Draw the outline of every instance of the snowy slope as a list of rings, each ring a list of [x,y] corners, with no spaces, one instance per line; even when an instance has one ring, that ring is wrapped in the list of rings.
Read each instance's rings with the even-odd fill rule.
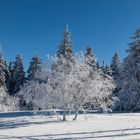
[[[131,114],[133,113],[127,114],[129,113],[119,114],[90,114],[86,115],[86,121],[84,115],[79,115],[78,120],[76,121],[71,121],[71,120],[73,116],[72,115],[68,116],[68,121],[64,122],[63,122],[55,116],[33,116],[29,113],[24,113],[26,114],[21,116],[13,117],[7,113],[7,117],[2,117],[1,113],[0,116],[0,140],[6,140],[4,139],[13,140],[20,140],[18,139],[27,140],[44,140],[42,139],[49,140],[53,139],[64,140],[80,140],[84,139],[103,140],[140,140],[140,115],[139,113]]]

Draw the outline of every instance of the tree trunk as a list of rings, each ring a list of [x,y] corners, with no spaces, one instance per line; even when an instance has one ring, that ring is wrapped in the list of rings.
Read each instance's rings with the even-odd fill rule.
[[[66,121],[66,110],[63,110],[63,121]]]
[[[84,111],[84,116],[86,121],[87,120],[86,113],[85,109]]]
[[[75,113],[75,115],[73,119],[74,120],[76,120],[78,115],[78,109]]]

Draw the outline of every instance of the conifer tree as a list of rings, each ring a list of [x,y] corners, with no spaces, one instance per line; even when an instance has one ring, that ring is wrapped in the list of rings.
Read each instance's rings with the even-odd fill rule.
[[[121,90],[119,91],[118,95],[120,102],[116,105],[116,109],[117,108],[122,111],[139,111],[140,109],[140,74],[140,28],[135,31],[134,37],[130,38],[132,39],[132,43],[129,44],[130,47],[129,48],[127,51],[128,55],[124,60],[123,65],[123,67],[120,79],[120,83],[122,86]]]
[[[57,56],[52,66],[52,74],[50,79],[49,80],[50,85],[52,86],[54,90],[53,89],[53,94],[57,96],[59,95],[59,97],[59,98],[64,97],[65,103],[62,103],[61,106],[60,106],[63,111],[63,120],[66,120],[66,115],[65,117],[66,110],[68,106],[68,103],[65,102],[68,102],[67,97],[66,99],[68,93],[66,93],[66,87],[64,87],[64,84],[67,78],[70,73],[72,68],[72,64],[74,63],[74,60],[72,52],[71,34],[69,30],[67,25],[65,32],[64,30],[64,35],[62,43],[57,53]],[[62,85],[63,85],[63,88],[59,89]],[[59,90],[59,93],[58,93],[55,92]],[[58,95],[57,95],[55,94],[59,94]],[[65,97],[64,95],[65,93]]]
[[[96,59],[94,55],[91,47],[87,47],[86,49],[85,58],[84,56],[85,63],[92,67],[94,69],[96,69],[97,68]]]
[[[100,67],[98,60],[96,64],[98,70]]]
[[[0,51],[0,112],[5,111],[9,111],[18,109],[17,104],[18,104],[18,100],[15,98],[9,96],[11,95],[8,95],[7,84],[8,86],[8,73],[9,75],[8,71],[6,61],[3,60],[3,54],[1,50]]]
[[[104,74],[106,74],[112,77],[112,69],[107,65],[105,65],[104,70]]]
[[[13,66],[11,70],[10,69],[11,73],[11,78],[12,82],[11,80],[11,86],[9,87],[13,88],[11,90],[11,94],[13,94],[17,93],[20,89],[21,85],[22,87],[23,85],[26,81],[26,79],[24,69],[22,62],[21,54],[20,56],[19,53],[16,57],[16,59],[14,63],[13,61]]]
[[[27,78],[30,82],[30,80],[34,80],[35,78],[36,73],[40,71],[41,71],[41,65],[40,67],[41,61],[40,59],[36,54],[32,59],[30,63],[29,69],[27,70],[28,76]]]
[[[117,50],[112,58],[112,61],[110,67],[112,71],[112,73],[114,80],[118,79],[120,77],[120,73],[121,65],[119,56]]]
[[[60,57],[58,58],[63,57],[66,59],[69,59],[71,57],[72,53],[73,52],[71,47],[72,45],[71,36],[71,32],[69,30],[68,25],[66,25],[66,30],[64,32],[63,40],[61,45],[60,46],[59,50],[57,52],[57,57]]]
[[[9,80],[8,85],[8,90],[10,95],[14,94],[13,93],[14,86],[14,82],[12,76],[13,78],[13,63],[14,62],[10,61],[8,67],[9,75],[8,82]]]
[[[4,72],[5,74],[5,82],[8,92],[9,90],[10,86],[9,88],[10,80],[10,74],[7,63],[6,61],[4,62],[5,66]]]
[[[102,64],[100,68],[103,72],[104,74],[106,70],[106,66],[104,61],[103,59]]]

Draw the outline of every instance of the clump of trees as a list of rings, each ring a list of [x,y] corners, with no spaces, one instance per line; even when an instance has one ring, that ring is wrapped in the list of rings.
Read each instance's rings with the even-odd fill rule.
[[[140,93],[140,29],[137,29],[135,32],[133,37],[131,38],[132,42],[130,44],[129,42],[129,47],[127,50],[128,55],[124,60],[122,64],[122,67],[120,76],[118,78],[119,84],[118,84],[120,88],[119,89],[117,93],[117,95],[120,101],[116,106],[116,110],[123,111],[140,111],[140,99],[139,101]]]
[[[7,66],[3,59],[2,51],[0,51],[0,112],[6,111],[17,110],[18,108],[18,98],[11,96],[8,94],[8,90],[6,84],[8,83],[5,81],[9,80],[7,79],[9,72],[8,74],[8,70],[6,66]]]
[[[72,50],[71,42],[70,33],[68,29],[64,33],[64,37],[56,56],[52,60],[50,70],[48,66],[45,71],[41,71],[39,66],[36,71],[38,74],[38,79],[34,73],[33,78],[24,85],[21,89],[18,94],[22,96],[26,103],[32,105],[34,109],[61,109],[63,112],[63,120],[66,120],[66,111],[71,111],[71,110],[75,111],[75,115],[73,119],[75,120],[77,117],[79,109],[84,109],[90,107],[89,104],[95,107],[93,109],[101,109],[106,112],[111,111],[111,107],[113,106],[115,99],[112,94],[112,90],[114,89],[113,81],[112,77],[104,73],[101,69],[97,68],[96,60],[91,48],[87,47],[85,54],[79,54],[81,53],[74,54]],[[42,78],[41,75],[45,75],[46,72],[48,72],[48,76]],[[42,79],[47,79],[45,81]]]
[[[139,99],[140,91],[140,73],[139,69],[140,63],[140,29],[136,29],[135,36],[131,39],[133,40],[128,50],[127,49],[128,55],[121,64],[118,52],[115,52],[111,62],[110,66],[105,65],[104,61],[102,66],[98,63],[91,47],[86,48],[85,52],[81,52],[75,53],[72,48],[71,33],[67,27],[64,33],[63,39],[55,56],[51,57],[45,64],[42,63],[40,58],[36,55],[32,58],[28,69],[26,74],[22,61],[22,58],[20,54],[17,55],[15,61],[9,63],[9,65],[4,61],[2,51],[0,51],[0,111],[14,110],[18,108],[22,110],[24,109],[37,110],[55,109],[59,109],[63,111],[63,120],[66,120],[67,111],[75,111],[74,121],[77,117],[79,110],[90,109],[96,109],[103,112],[111,112],[112,110],[119,111],[140,111],[140,103]]]

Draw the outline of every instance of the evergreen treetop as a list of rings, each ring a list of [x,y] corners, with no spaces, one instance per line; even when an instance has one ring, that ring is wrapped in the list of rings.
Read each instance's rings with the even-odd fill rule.
[[[112,71],[113,77],[115,79],[119,78],[120,74],[119,76],[120,73],[121,65],[119,56],[117,50],[112,58],[112,61],[110,67]]]
[[[11,76],[12,80],[11,83],[13,88],[12,93],[15,93],[19,91],[21,86],[23,86],[23,85],[26,81],[25,73],[22,61],[21,55],[19,53],[16,57],[16,59],[14,63],[13,61],[13,66],[11,75],[12,77]]]
[[[84,59],[85,59],[85,63],[86,63],[93,68],[96,68],[97,66],[96,59],[93,53],[93,51],[91,47],[87,47],[86,50],[86,52],[84,56],[85,56]]]
[[[72,53],[73,52],[71,46],[72,48],[71,34],[71,32],[70,32],[67,24],[65,31],[64,30],[63,40],[58,51],[57,52],[57,56],[60,57],[64,57],[66,59],[70,57],[71,57]]]
[[[40,67],[41,61],[41,60],[36,54],[32,59],[30,63],[29,69],[27,71],[28,75],[27,79],[28,77],[28,80],[32,80],[35,79],[36,72],[39,72],[41,69],[41,65]]]

